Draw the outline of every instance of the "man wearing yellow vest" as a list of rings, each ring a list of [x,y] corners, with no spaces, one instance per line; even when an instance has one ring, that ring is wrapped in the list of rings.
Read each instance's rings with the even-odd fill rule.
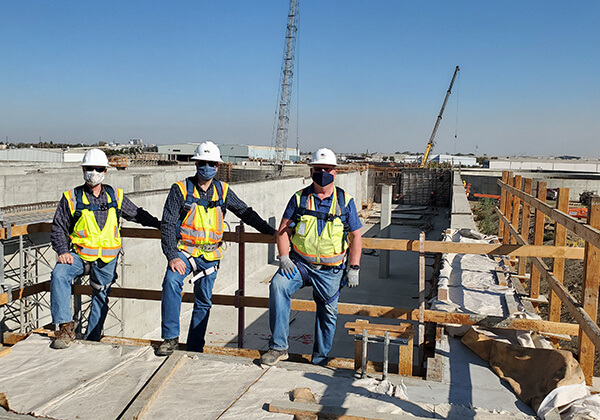
[[[272,336],[269,343],[269,350],[261,356],[261,364],[273,365],[288,358],[289,319],[292,293],[303,287],[312,285],[314,298],[317,306],[312,364],[326,365],[333,342],[337,318],[337,304],[340,291],[344,285],[358,287],[361,252],[362,253],[361,225],[353,198],[334,184],[337,162],[335,154],[330,149],[322,148],[314,153],[311,165],[312,184],[296,193],[289,201],[281,221],[277,240],[280,262],[280,268],[270,282],[269,319]]]
[[[123,190],[102,183],[109,166],[105,153],[98,149],[90,149],[85,154],[81,163],[85,184],[64,193],[60,201],[53,220],[51,234],[52,246],[58,255],[58,262],[51,274],[51,312],[54,325],[58,323],[59,329],[50,347],[57,349],[66,349],[74,338],[74,326],[71,309],[71,284],[76,277],[89,272],[93,294],[85,339],[97,341],[101,338],[103,325],[108,311],[108,294],[116,276],[117,257],[121,249],[120,224],[120,216],[148,227],[160,228],[160,221],[144,210],[136,206],[123,194]]]
[[[202,352],[205,342],[204,338],[210,314],[212,291],[223,252],[221,248],[223,243],[224,219],[226,210],[230,210],[243,221],[264,234],[274,235],[276,231],[250,207],[237,197],[227,183],[213,179],[218,172],[218,164],[222,162],[219,149],[213,142],[207,141],[198,146],[192,159],[196,161],[196,174],[173,185],[164,206],[161,230],[163,252],[167,258],[168,264],[162,286],[161,335],[164,340],[155,353],[160,356],[167,356],[179,347],[180,318],[183,284],[185,277],[192,273],[190,281],[193,285],[195,298],[192,316],[187,339],[187,350]]]

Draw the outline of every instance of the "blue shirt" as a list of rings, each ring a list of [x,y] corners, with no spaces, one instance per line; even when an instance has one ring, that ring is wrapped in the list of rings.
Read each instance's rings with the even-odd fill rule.
[[[345,203],[348,221],[349,231],[354,231],[358,230],[363,226],[358,216],[355,204],[353,197],[348,203]],[[333,195],[326,197],[322,200],[315,194],[313,185],[311,184],[308,188],[309,194],[313,195],[316,211],[328,213],[331,207]],[[297,208],[296,195],[294,195],[289,201],[283,215],[283,219],[292,219],[293,215]],[[317,219],[318,233],[320,236],[326,224],[326,221],[322,219]]]

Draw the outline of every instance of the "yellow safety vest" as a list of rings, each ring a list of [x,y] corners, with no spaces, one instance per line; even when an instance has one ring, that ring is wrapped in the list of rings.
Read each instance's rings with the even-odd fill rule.
[[[204,205],[199,200],[199,194],[196,186],[194,186],[193,197],[198,200],[191,203],[191,205],[181,223],[180,230],[180,234],[181,238],[178,243],[178,249],[186,252],[195,257],[201,256],[208,261],[220,260],[223,256],[220,246],[223,238],[224,226],[224,215],[221,205],[215,205],[220,199],[223,204],[227,195],[229,184],[215,180],[213,183],[213,193],[210,205]],[[180,181],[175,183],[179,188],[186,201],[187,193],[187,181]],[[222,192],[221,198],[214,183],[221,182]]]
[[[296,221],[293,234],[291,238],[291,243],[295,252],[302,256],[304,260],[310,263],[331,266],[336,266],[342,264],[348,246],[347,233],[344,228],[344,224],[341,218],[342,212],[338,199],[338,188],[335,188],[333,193],[332,202],[328,214],[330,215],[320,236],[318,233],[317,222],[317,216],[313,214],[300,214]],[[309,213],[314,212],[316,208],[313,194],[309,194],[306,198],[306,209]],[[302,190],[295,193],[297,208],[301,208]],[[339,189],[344,195],[344,207],[353,198]]]
[[[81,215],[76,222],[70,237],[75,250],[82,259],[86,261],[94,261],[99,259],[107,263],[114,259],[118,254],[121,248],[120,226],[118,219],[118,215],[122,206],[123,196],[123,190],[116,188],[116,194],[117,208],[109,206],[106,223],[102,229],[99,228],[92,209],[84,208],[80,210]],[[67,199],[72,216],[74,217],[77,210],[77,202],[76,189],[64,192],[63,196]],[[83,188],[77,187],[81,189],[81,200],[84,205],[91,205]],[[106,190],[109,186],[104,186],[104,192],[107,196],[107,203],[109,204],[113,202],[111,197]]]

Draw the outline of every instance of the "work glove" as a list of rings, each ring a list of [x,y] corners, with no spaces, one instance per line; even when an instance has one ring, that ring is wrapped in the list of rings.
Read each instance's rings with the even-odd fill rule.
[[[347,273],[348,287],[350,288],[357,287],[359,284],[359,273],[360,269],[356,268],[350,268]]]
[[[280,256],[280,267],[279,271],[287,278],[292,280],[294,276],[297,271],[297,268],[293,261],[290,259],[289,255],[282,255],[284,256]]]

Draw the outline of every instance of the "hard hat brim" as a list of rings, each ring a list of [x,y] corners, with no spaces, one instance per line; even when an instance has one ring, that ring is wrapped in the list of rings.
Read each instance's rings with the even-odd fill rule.
[[[221,159],[210,158],[204,157],[194,156],[190,159],[193,160],[197,160],[214,162],[223,163],[225,162]]]

